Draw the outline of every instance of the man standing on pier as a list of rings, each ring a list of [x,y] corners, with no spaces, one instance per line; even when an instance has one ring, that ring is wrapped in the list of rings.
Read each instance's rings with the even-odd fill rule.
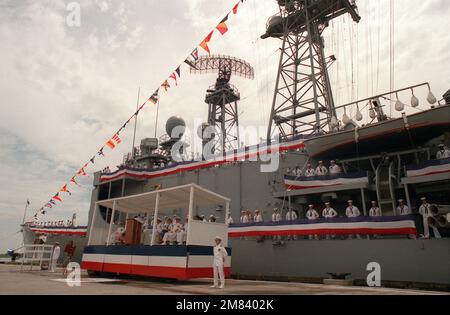
[[[214,283],[212,287],[213,288],[218,288],[223,289],[225,284],[225,280],[224,271],[225,260],[228,255],[226,249],[221,245],[222,240],[223,239],[217,236],[215,239],[215,245],[213,250],[214,252],[213,271],[214,279]],[[220,288],[219,285],[219,277],[220,279]]]

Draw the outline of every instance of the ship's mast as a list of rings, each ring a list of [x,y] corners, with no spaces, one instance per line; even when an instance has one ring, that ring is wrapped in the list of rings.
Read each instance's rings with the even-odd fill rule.
[[[261,38],[277,38],[282,40],[281,53],[267,137],[270,142],[277,128],[282,141],[300,135],[306,136],[316,133],[333,130],[331,122],[336,115],[328,72],[328,68],[335,60],[334,56],[326,58],[324,54],[324,42],[322,33],[332,20],[344,14],[350,14],[355,22],[359,22],[360,18],[357,12],[355,1],[341,0],[277,0],[279,7],[280,13],[270,18],[267,25],[267,32]]]

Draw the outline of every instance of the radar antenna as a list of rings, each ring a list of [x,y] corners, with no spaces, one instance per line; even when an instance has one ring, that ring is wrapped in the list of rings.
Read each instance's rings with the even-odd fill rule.
[[[248,62],[234,57],[217,55],[204,56],[195,61],[191,61],[190,73],[197,74],[218,73],[218,77],[214,86],[209,87],[206,94],[205,101],[208,105],[208,126],[214,126],[216,135],[218,135],[217,143],[212,147],[212,153],[225,152],[229,150],[237,149],[240,143],[239,134],[239,121],[238,116],[237,103],[240,99],[240,94],[237,88],[229,83],[232,74],[248,79],[254,79],[254,69]]]
[[[277,0],[280,12],[268,20],[266,33],[261,38],[276,38],[282,40],[281,53],[267,137],[269,143],[277,127],[282,141],[299,135],[306,136],[319,133],[334,131],[333,118],[336,114],[328,72],[328,67],[336,60],[334,56],[326,58],[324,54],[324,41],[321,33],[328,27],[330,21],[344,14],[350,14],[355,22],[360,22],[360,17],[354,0]]]

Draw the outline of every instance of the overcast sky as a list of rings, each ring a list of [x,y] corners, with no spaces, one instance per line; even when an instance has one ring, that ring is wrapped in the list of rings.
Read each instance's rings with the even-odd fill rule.
[[[141,100],[148,97],[171,73],[232,7],[236,0],[126,0],[81,0],[81,27],[69,27],[66,22],[68,0],[0,0],[0,100],[1,104],[0,127],[0,253],[21,243],[19,235],[9,236],[18,231],[27,198],[31,201],[29,215],[45,203],[99,148],[135,111],[138,87],[141,87]],[[359,7],[363,19],[359,25],[354,25],[347,16],[335,21],[325,33],[327,55],[335,54],[338,62],[329,69],[337,105],[389,90],[389,0],[359,0]],[[448,71],[450,65],[449,34],[450,6],[447,0],[396,0],[395,33],[395,87],[399,88],[426,81],[430,82],[436,95],[440,97],[450,86]],[[241,91],[240,120],[242,125],[267,125],[278,59],[277,49],[280,43],[273,39],[261,40],[267,18],[278,11],[274,0],[247,0],[229,20],[230,31],[223,37],[216,31],[210,45],[212,53],[232,55],[249,61],[255,68],[256,80],[232,79]],[[203,103],[205,91],[215,80],[215,75],[189,75],[184,66],[180,83],[161,99],[158,135],[162,134],[166,119],[173,115],[181,115],[190,127],[195,119],[206,120],[207,106]],[[72,197],[66,197],[62,206],[49,210],[44,220],[68,219],[74,211],[78,213],[78,224],[86,223],[93,177],[82,180],[83,188],[73,189]],[[114,167],[120,163],[124,154],[131,150],[132,130],[131,126],[121,135],[123,142],[115,152],[107,150],[106,158],[97,162],[91,173],[108,165]],[[138,139],[154,136],[156,109],[148,106],[139,116]]]

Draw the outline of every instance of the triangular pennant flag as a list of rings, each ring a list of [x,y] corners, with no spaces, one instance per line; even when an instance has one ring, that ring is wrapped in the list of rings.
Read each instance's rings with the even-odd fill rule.
[[[217,25],[216,29],[223,35],[228,31],[228,25],[227,27],[226,22],[228,19],[228,15]]]
[[[149,101],[153,103],[154,104],[156,104],[158,102],[159,98],[159,87],[149,99]]]
[[[181,78],[181,73],[180,66],[175,70],[179,78]]]
[[[97,154],[100,156],[104,156],[103,149],[104,151],[104,147],[102,147]]]
[[[196,62],[199,58],[198,50],[196,47],[193,52],[192,51],[191,55],[194,59]]]
[[[239,1],[233,8],[232,10],[234,14],[237,14],[239,3]]]
[[[109,148],[114,149],[117,145],[121,143],[121,140],[117,134],[113,136],[114,137],[110,139],[106,144]]]
[[[46,213],[45,209],[43,212],[42,210],[42,214],[45,215]]]
[[[50,208],[52,208],[53,207],[51,203],[47,203],[45,206],[45,207]]]
[[[175,81],[176,87],[178,85],[177,81],[177,77],[175,73],[175,72],[171,74],[170,77],[171,78]]]
[[[50,200],[49,203],[55,205],[57,204],[52,200]]]
[[[166,93],[167,91],[170,87],[170,85],[168,81],[169,80],[165,80],[161,86],[165,89]]]
[[[70,196],[71,194],[72,193],[68,190],[67,185],[68,184],[64,185],[60,191],[60,192],[64,192],[69,194]]]
[[[86,176],[87,176],[89,175],[85,172],[84,167],[80,169],[77,173],[77,175]]]
[[[62,202],[62,200],[57,193],[52,199],[57,200],[61,202]]]
[[[95,156],[93,156],[90,160],[91,163],[94,164],[95,164]]]
[[[76,183],[75,177],[71,177],[73,178],[69,181],[71,182],[77,186],[81,187],[80,186],[77,182]]]
[[[200,47],[201,47],[207,52],[208,52],[209,56],[211,54],[209,48],[207,44],[209,43],[212,37],[214,31],[211,31],[209,35],[201,42]]]

